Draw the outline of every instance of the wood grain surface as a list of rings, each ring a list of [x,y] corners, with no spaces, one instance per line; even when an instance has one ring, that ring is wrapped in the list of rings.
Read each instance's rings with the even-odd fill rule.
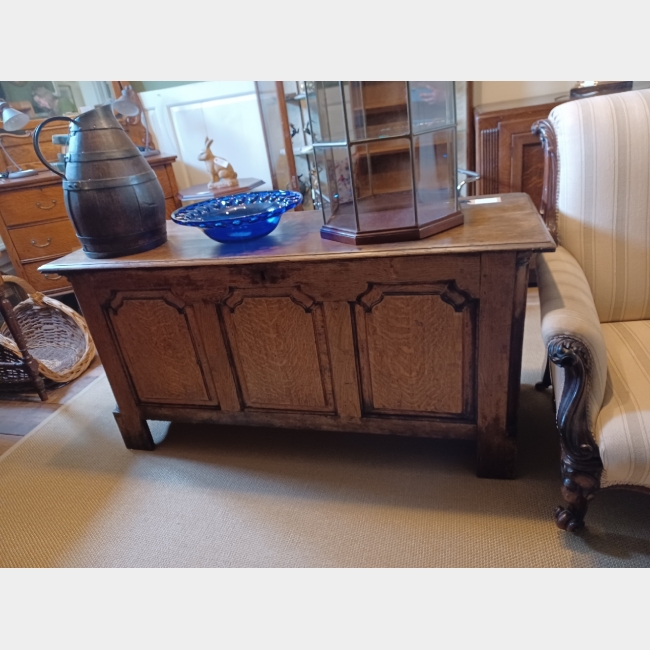
[[[142,416],[138,398],[126,367],[103,303],[98,301],[99,296],[91,277],[86,281],[74,282],[75,294],[82,308],[84,317],[92,335],[118,405],[115,414],[115,418],[127,448],[153,450],[155,446],[151,433],[144,417]]]
[[[471,253],[505,250],[553,251],[556,247],[528,196],[524,194],[500,195],[501,202],[476,205],[461,202],[461,208],[465,216],[465,224],[422,240],[406,242],[357,246],[326,240],[320,237],[321,213],[313,211],[291,212],[284,215],[277,229],[265,238],[238,244],[220,244],[210,239],[198,229],[171,223],[167,224],[168,240],[166,244],[146,253],[108,260],[92,260],[79,251],[53,262],[48,263],[44,270],[71,273],[88,269],[161,268],[179,266],[228,265],[293,261],[336,260],[384,257]]]
[[[322,310],[320,306],[310,313],[287,297],[248,297],[236,306],[231,314],[227,307],[223,309],[226,325],[226,333],[234,354],[236,371],[247,407],[288,410],[332,410],[332,392],[327,353],[321,354],[319,348],[325,342],[317,339],[316,332],[319,328],[323,331]],[[326,364],[326,368],[321,368],[321,360]]]
[[[127,293],[118,308],[109,312],[120,348],[125,357],[138,396],[142,401],[167,403],[173,401],[184,403],[201,403],[210,401],[203,377],[199,358],[184,310],[166,301],[163,296],[148,299],[130,298]]]
[[[32,261],[46,257],[58,257],[66,254],[80,247],[79,241],[72,225],[67,217],[49,223],[46,232],[43,228],[42,224],[30,225],[24,227],[12,229],[9,233],[14,246],[22,262]]]
[[[344,301],[325,303],[328,345],[332,371],[333,385],[335,393],[336,411],[341,417],[361,418],[361,401],[360,380],[357,367],[355,338],[353,332],[353,315],[351,305]]]
[[[41,188],[30,188],[20,191],[6,192],[0,192],[0,214],[8,227],[68,217],[63,200],[62,190],[60,186],[47,185]]]
[[[372,393],[372,408],[379,410],[430,413],[461,413],[463,408],[463,316],[435,295],[418,295],[392,296],[388,295],[371,312],[364,314],[368,350],[370,382]]]
[[[514,423],[509,418],[509,403],[518,396],[519,385],[510,386],[511,358],[521,360],[521,351],[513,350],[513,328],[523,328],[523,322],[514,322],[515,295],[517,270],[517,255],[511,251],[482,256],[481,270],[480,319],[478,331],[478,409],[477,418],[478,432],[478,476],[497,478],[513,478],[515,473],[516,440]],[[523,332],[515,340],[523,339]]]
[[[154,170],[163,190],[163,194],[166,198],[170,197],[174,198],[177,192],[175,181],[172,187],[172,180],[168,172],[167,168],[163,166],[155,168]]]
[[[36,290],[47,294],[60,292],[70,287],[70,282],[62,275],[56,272],[44,273],[39,272],[39,269],[43,264],[42,260],[21,264],[21,276],[29,282]]]

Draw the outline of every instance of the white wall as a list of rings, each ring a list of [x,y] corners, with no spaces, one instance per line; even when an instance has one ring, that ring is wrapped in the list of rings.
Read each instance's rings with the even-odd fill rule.
[[[479,105],[498,102],[523,99],[547,95],[563,96],[568,94],[571,88],[575,85],[577,81],[474,81],[474,105]]]
[[[271,177],[260,115],[253,81],[214,81],[210,82],[199,82],[180,86],[141,92],[140,97],[148,114],[155,141],[161,153],[177,155],[178,159],[173,165],[179,189],[208,182],[210,178],[204,163],[198,160],[199,154],[204,150],[206,136],[214,140],[212,153],[228,160],[241,178],[255,178],[263,180],[265,184],[259,189],[271,189]]]

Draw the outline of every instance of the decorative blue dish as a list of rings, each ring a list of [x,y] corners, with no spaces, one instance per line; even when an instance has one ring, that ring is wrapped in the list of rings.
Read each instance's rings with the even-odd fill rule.
[[[226,243],[245,241],[265,236],[272,232],[277,226],[283,213],[294,208],[302,203],[302,195],[296,192],[286,191],[260,191],[226,196],[194,204],[178,209],[172,213],[171,218],[174,222],[182,225],[198,227],[209,237],[219,242]]]

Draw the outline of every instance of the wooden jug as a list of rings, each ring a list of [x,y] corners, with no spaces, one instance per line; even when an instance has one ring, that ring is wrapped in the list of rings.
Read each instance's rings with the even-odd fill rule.
[[[57,116],[44,120],[34,131],[34,147],[39,158],[46,167],[63,178],[64,202],[84,251],[90,258],[110,258],[134,254],[158,247],[167,241],[164,193],[155,173],[116,119],[110,103],[84,113],[73,119],[63,116]],[[45,161],[40,149],[38,139],[41,130],[46,124],[56,120],[69,121],[69,150],[65,157],[65,175]]]

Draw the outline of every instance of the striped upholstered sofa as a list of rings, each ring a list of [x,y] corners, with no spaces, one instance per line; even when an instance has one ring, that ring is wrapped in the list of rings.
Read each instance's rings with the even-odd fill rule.
[[[548,119],[535,124],[533,130],[541,135],[546,157],[543,217],[559,244],[557,252],[542,256],[538,263],[538,281],[541,307],[542,333],[550,359],[542,387],[554,386],[557,422],[561,437],[563,493],[566,504],[555,509],[558,527],[571,531],[581,528],[589,501],[599,489],[621,487],[650,490],[650,89],[602,96],[565,103],[553,109]]]

